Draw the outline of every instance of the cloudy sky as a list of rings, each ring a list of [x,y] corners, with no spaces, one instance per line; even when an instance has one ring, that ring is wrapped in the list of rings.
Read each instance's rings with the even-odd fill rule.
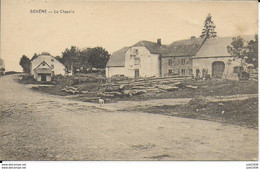
[[[128,2],[122,1],[94,2],[79,0],[80,1],[64,0],[2,0],[1,11],[1,56],[5,61],[7,71],[13,70],[18,71],[22,70],[19,64],[19,60],[23,54],[31,58],[34,53],[49,52],[54,56],[59,55],[67,48],[74,45],[80,48],[102,46],[111,53],[125,46],[130,46],[141,40],[156,41],[157,38],[161,38],[163,44],[168,44],[176,40],[191,38],[189,36],[199,36],[203,27],[203,23],[208,13],[211,13],[216,26],[217,35],[221,37],[253,34],[257,33],[257,2],[241,2],[192,2],[154,1],[136,1]],[[29,11],[38,9],[47,10],[47,14],[43,13],[32,13]],[[61,11],[69,11],[72,13],[61,13]]]

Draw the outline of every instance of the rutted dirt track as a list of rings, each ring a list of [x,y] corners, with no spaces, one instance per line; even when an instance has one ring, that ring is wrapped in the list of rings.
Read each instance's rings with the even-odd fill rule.
[[[65,99],[61,97],[38,93],[31,90],[27,87],[17,83],[13,79],[18,78],[17,75],[0,77],[0,159],[3,160],[258,160],[258,130],[229,125],[225,125],[218,123],[198,120],[179,118],[161,115],[136,112],[127,113],[126,111],[121,112],[115,109],[106,109],[106,104],[103,108],[96,104],[73,101]],[[131,104],[131,102],[123,102],[126,104]]]

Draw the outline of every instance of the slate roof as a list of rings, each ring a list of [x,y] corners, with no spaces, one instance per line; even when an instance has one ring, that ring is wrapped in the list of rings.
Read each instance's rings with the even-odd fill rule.
[[[154,42],[152,42],[143,40],[141,41],[140,41],[131,47],[136,47],[143,46],[149,50],[151,52],[149,53],[157,54],[161,53],[166,47],[166,45],[160,45]]]
[[[194,39],[189,39],[176,41],[167,46],[165,50],[163,51],[162,56],[192,56],[196,55],[197,52],[201,46],[204,40],[204,38],[192,38]]]
[[[110,58],[107,64],[107,67],[124,67],[125,65],[125,53],[129,48],[130,47],[125,47],[113,53]]]
[[[215,57],[232,56],[228,53],[227,46],[230,45],[231,45],[232,39],[234,37],[216,37],[218,38],[214,38],[206,39],[206,40],[195,56],[192,58],[205,57]],[[247,42],[251,40],[255,40],[254,35],[246,35],[244,36],[240,36]]]
[[[52,72],[52,70],[47,68],[37,68],[36,70],[35,68],[35,73],[39,74],[42,73],[47,74],[51,74]]]

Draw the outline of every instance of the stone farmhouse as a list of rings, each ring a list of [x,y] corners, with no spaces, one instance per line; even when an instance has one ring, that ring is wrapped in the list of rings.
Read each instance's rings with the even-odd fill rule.
[[[177,41],[167,46],[167,48],[163,51],[162,56],[161,62],[162,66],[161,65],[162,71],[162,76],[170,76],[174,75],[187,76],[191,76],[193,75],[192,62],[192,57],[195,56],[198,51],[202,45],[205,39],[203,38],[195,38],[194,36],[189,39]]]
[[[227,46],[231,45],[232,37],[221,37],[206,39],[208,38],[196,38],[193,36],[189,39],[176,41],[168,45],[161,45],[161,39],[157,39],[157,43],[148,41],[141,41],[130,47],[125,47],[113,53],[106,67],[106,76],[111,77],[117,75],[135,78],[142,77],[151,77],[182,76],[192,76],[198,78],[207,78],[205,77],[221,78],[236,79],[236,72],[241,66],[242,61],[232,56],[228,53]],[[254,35],[250,36],[241,36],[247,41],[254,40]]]
[[[35,58],[31,61],[31,73],[38,82],[47,82],[51,81],[53,75],[57,75],[62,74],[60,75],[65,75],[65,66],[52,56],[50,54],[46,53],[42,53],[42,54]]]

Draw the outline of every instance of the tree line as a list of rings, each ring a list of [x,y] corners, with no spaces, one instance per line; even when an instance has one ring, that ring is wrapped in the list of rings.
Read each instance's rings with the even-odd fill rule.
[[[55,58],[59,61],[64,64],[66,73],[71,73],[82,72],[86,73],[87,72],[92,72],[93,68],[98,69],[104,69],[111,55],[103,48],[102,47],[86,48],[82,49],[82,50],[75,46],[71,46],[71,48],[67,48],[63,51],[61,56],[55,56]],[[30,73],[31,61],[38,57],[41,54],[37,54],[35,52],[33,56],[30,60],[27,56],[23,55],[20,60],[20,64],[23,69],[24,72],[29,73]],[[49,53],[45,52],[41,53],[49,55]]]
[[[229,53],[233,56],[234,56],[243,60],[247,63],[255,65],[254,66],[254,68],[258,68],[258,35],[255,35],[255,39],[248,42],[245,41],[241,36],[235,37],[232,38],[232,40],[231,45],[227,46],[227,49]]]

